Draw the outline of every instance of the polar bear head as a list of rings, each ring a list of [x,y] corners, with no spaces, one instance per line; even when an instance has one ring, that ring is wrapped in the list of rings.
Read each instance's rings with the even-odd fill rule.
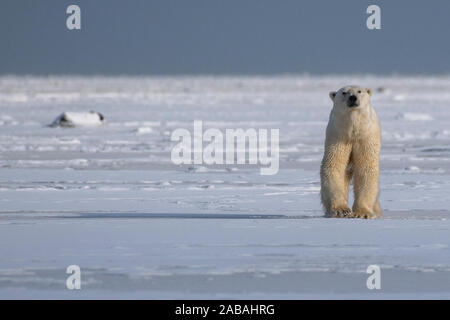
[[[331,99],[334,103],[334,105],[342,109],[351,110],[355,110],[360,108],[366,106],[370,105],[370,97],[372,93],[372,90],[368,88],[364,88],[357,86],[345,86],[337,91],[333,91],[329,94]]]

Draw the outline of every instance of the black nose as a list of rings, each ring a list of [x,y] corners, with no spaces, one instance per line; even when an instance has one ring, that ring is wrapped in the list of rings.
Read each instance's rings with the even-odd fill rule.
[[[355,102],[357,100],[357,96],[353,95],[352,94],[349,98],[350,103],[351,102]]]

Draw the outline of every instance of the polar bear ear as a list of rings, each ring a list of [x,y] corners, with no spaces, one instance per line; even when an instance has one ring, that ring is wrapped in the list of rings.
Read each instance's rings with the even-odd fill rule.
[[[335,91],[331,91],[329,94],[330,97],[333,102],[336,95],[336,92]]]
[[[366,88],[366,90],[370,97],[372,94],[372,89],[368,88]]]

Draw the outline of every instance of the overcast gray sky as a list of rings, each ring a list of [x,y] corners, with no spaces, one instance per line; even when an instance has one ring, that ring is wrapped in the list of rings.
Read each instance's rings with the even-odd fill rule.
[[[415,0],[376,1],[356,0],[326,1],[320,0],[84,0],[0,0],[0,74],[239,74],[314,73],[450,73],[450,0],[419,1]],[[69,32],[66,27],[66,7],[74,3],[81,6],[82,30]],[[366,9],[371,3],[381,6],[382,30],[367,30],[366,25]]]

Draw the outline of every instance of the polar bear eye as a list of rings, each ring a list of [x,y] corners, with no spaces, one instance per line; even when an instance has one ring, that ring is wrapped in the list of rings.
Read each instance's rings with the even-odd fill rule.
[[[358,93],[361,93],[361,90],[359,90]]]
[[[343,95],[346,95],[348,93],[346,92],[342,92]]]

